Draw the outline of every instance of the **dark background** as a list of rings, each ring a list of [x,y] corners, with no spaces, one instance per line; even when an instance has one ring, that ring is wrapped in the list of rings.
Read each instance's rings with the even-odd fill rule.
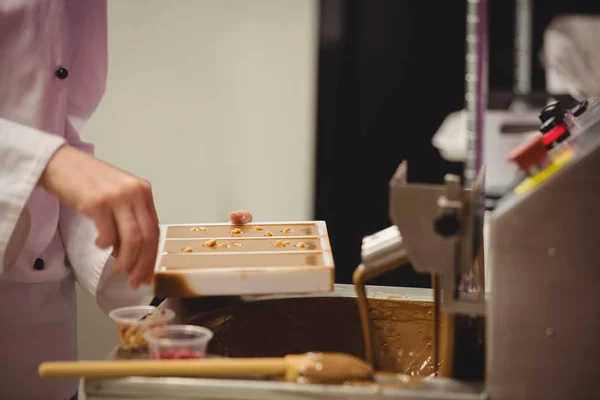
[[[388,182],[401,160],[409,161],[409,181],[440,184],[445,173],[462,173],[462,165],[443,160],[430,140],[447,114],[464,108],[464,85],[466,1],[352,0],[321,0],[320,9],[316,192],[315,218],[327,221],[336,267],[336,283],[350,283],[353,271],[360,261],[361,238],[390,225],[388,214]],[[489,0],[489,91],[511,90],[513,83],[514,22],[514,2],[506,0]],[[564,0],[536,0],[534,4],[533,80],[534,90],[543,90],[545,85],[543,70],[538,60],[544,30],[554,16],[569,13],[600,13],[600,1]],[[402,268],[381,278],[372,284],[426,287],[430,286],[429,276],[416,274],[411,268]]]

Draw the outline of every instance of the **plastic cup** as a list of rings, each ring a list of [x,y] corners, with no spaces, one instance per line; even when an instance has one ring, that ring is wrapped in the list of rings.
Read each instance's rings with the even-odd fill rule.
[[[146,332],[144,336],[148,344],[150,357],[152,359],[199,359],[205,357],[207,346],[213,336],[213,332],[207,328],[191,325],[173,325],[169,326],[157,327]]]
[[[120,308],[113,310],[109,313],[109,317],[116,323],[118,332],[119,344],[119,348],[126,351],[137,350],[144,350],[148,348],[144,335],[147,331],[157,327],[164,327],[175,317],[175,313],[169,309],[150,306],[134,306]]]

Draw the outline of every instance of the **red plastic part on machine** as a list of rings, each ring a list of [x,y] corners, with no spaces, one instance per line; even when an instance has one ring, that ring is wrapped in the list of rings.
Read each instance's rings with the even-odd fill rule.
[[[543,142],[545,146],[547,146],[553,143],[563,136],[566,132],[566,130],[565,126],[561,125],[557,125],[551,130],[543,136]]]
[[[536,134],[511,151],[507,157],[507,161],[516,163],[521,170],[528,172],[533,167],[541,164],[547,157],[548,153],[542,135]]]

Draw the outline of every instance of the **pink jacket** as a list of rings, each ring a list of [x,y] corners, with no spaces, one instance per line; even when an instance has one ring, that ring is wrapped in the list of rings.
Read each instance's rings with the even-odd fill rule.
[[[78,382],[42,380],[37,377],[37,365],[44,360],[77,359],[75,282],[106,311],[119,306],[151,302],[150,287],[144,287],[136,291],[129,290],[124,275],[113,275],[107,265],[111,262],[110,251],[98,249],[94,244],[97,232],[91,221],[58,202],[36,184],[53,152],[66,143],[91,153],[94,147],[81,141],[78,132],[97,106],[104,93],[107,71],[106,0],[0,0],[0,393],[1,398],[63,400],[70,398],[76,390]]]

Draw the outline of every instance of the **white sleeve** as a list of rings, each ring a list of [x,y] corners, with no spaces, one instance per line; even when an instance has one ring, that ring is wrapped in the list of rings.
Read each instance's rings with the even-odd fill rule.
[[[98,233],[94,223],[90,219],[67,206],[61,204],[59,223],[59,228],[69,262],[74,271],[77,282],[86,293],[94,298],[97,304],[103,311],[108,312],[115,308],[134,305],[149,305],[153,298],[151,285],[143,285],[135,290],[129,287],[127,274],[113,273],[112,266],[114,260],[111,254],[113,249],[100,249],[95,244]],[[67,124],[66,137],[69,145],[93,155],[94,146],[81,140],[78,134],[71,126]]]
[[[65,142],[64,138],[4,119],[0,119],[0,275],[3,271],[5,256],[8,244],[20,216],[49,161],[54,154]]]
[[[135,305],[150,305],[153,299],[153,291],[151,285],[141,285],[135,290],[129,286],[127,276],[121,273],[117,274],[112,272],[112,266],[115,260],[111,255],[101,275],[96,295],[96,301],[99,307],[107,313],[111,310],[120,307]]]

